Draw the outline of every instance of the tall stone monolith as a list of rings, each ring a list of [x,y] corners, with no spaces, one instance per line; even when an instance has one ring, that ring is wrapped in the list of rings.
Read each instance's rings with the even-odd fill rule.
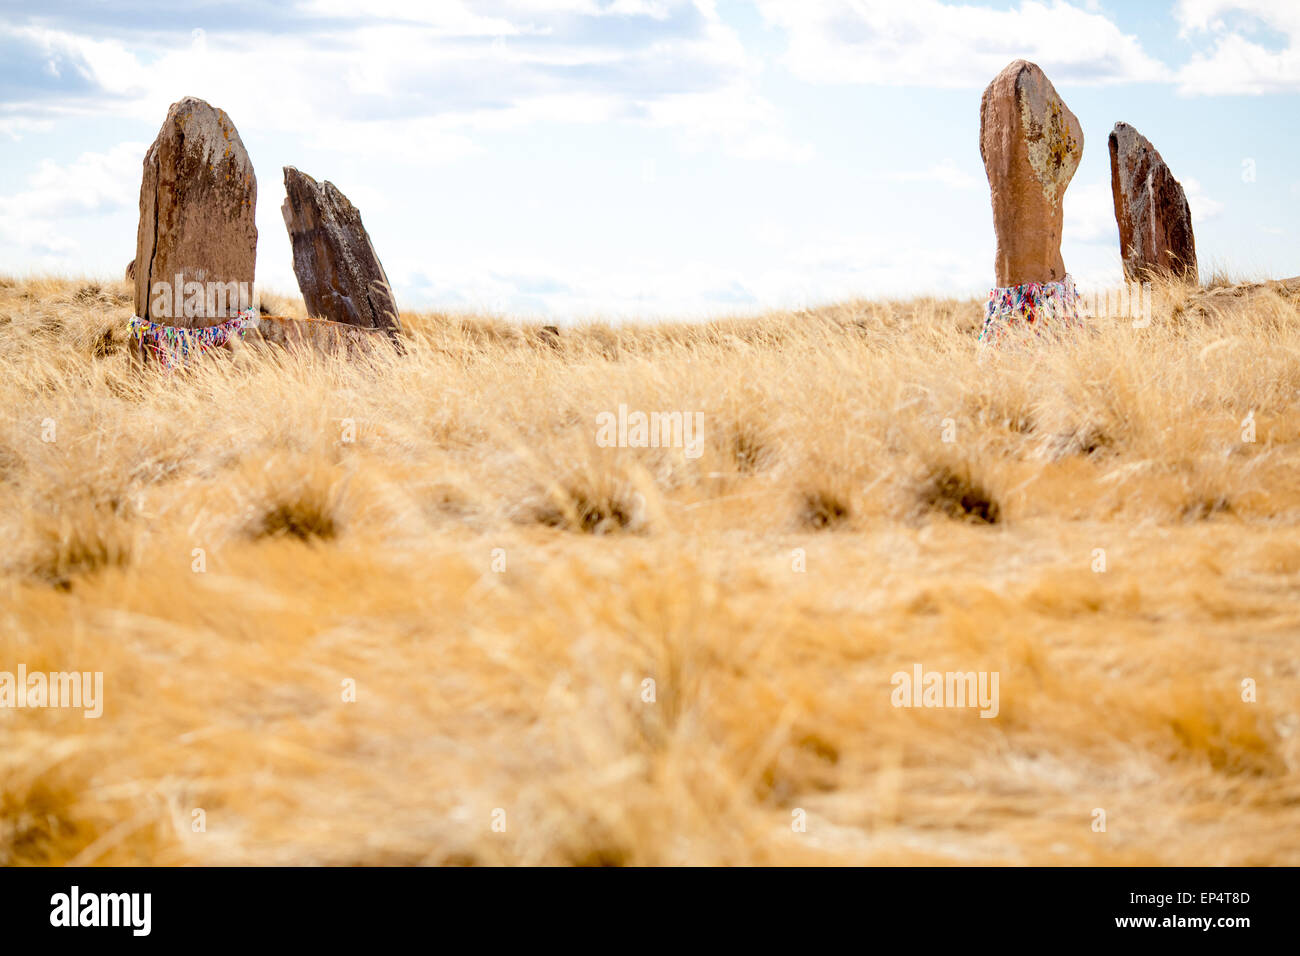
[[[228,114],[195,97],[187,97],[172,105],[158,135],[144,157],[134,275],[136,316],[160,326],[194,329],[220,325],[252,305],[256,252],[256,177],[244,146]]]
[[[1039,67],[1029,61],[1017,60],[1006,67],[984,91],[981,102],[980,149],[990,186],[996,241],[996,286],[990,293],[981,341],[994,344],[1015,330],[1042,334],[1050,328],[1078,322],[1077,292],[1061,257],[1064,194],[1081,160],[1083,145],[1082,127]]]

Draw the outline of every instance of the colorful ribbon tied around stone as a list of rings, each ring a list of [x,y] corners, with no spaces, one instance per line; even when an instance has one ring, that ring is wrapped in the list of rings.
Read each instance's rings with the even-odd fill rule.
[[[991,289],[986,306],[986,316],[978,339],[982,346],[997,347],[1011,340],[1041,338],[1055,335],[1067,329],[1083,327],[1079,309],[1079,295],[1072,278],[1067,274],[1061,282],[1032,283]]]
[[[248,326],[255,317],[254,311],[250,309],[227,321],[216,325],[199,328],[185,328],[158,324],[137,316],[132,316],[128,324],[130,337],[139,339],[143,348],[154,356],[165,370],[171,370],[185,364],[191,356],[224,346],[234,337],[242,338]]]

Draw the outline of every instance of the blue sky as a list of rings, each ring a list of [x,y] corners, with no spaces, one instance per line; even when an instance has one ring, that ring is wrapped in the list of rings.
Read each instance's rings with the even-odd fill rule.
[[[258,171],[259,286],[294,291],[290,245],[280,214],[283,164],[332,181],[358,205],[402,305],[491,311],[552,318],[709,315],[815,304],[851,296],[984,295],[992,281],[994,240],[987,184],[977,147],[981,89],[1008,62],[1022,56],[1042,66],[1085,129],[1084,159],[1066,197],[1064,260],[1081,285],[1114,285],[1121,277],[1105,138],[1116,120],[1132,123],[1155,144],[1189,193],[1201,266],[1249,276],[1300,275],[1300,4],[1279,0],[1030,3],[846,0],[497,0],[458,3],[373,0],[362,17],[354,0],[176,3],[135,0],[16,2],[0,6],[0,272],[116,276],[134,254],[141,161],[171,102],[195,94],[230,113]]]

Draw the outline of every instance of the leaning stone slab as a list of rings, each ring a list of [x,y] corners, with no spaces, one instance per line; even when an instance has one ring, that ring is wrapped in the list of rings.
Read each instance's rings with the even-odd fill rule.
[[[331,182],[320,183],[291,166],[283,168],[287,197],[281,209],[292,242],[295,273],[309,313],[324,319],[364,329],[378,329],[395,338],[402,331],[397,306],[385,272],[362,223],[360,212]]]
[[[1190,209],[1184,191],[1155,147],[1131,125],[1121,122],[1116,124],[1108,139],[1111,167],[1113,200],[1126,279],[1137,281],[1160,275],[1181,278],[1194,283],[1199,279]]]
[[[255,222],[256,182],[253,168],[239,135],[226,113],[197,98],[187,97],[172,105],[157,137],[144,157],[136,254],[134,262],[135,316],[156,324],[179,328],[202,328],[226,322],[252,306],[257,234]]]

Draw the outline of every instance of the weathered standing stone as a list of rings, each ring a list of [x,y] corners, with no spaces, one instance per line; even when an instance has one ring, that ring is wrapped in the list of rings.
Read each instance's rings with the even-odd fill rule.
[[[1083,150],[1083,133],[1077,117],[1067,108],[1039,66],[1019,59],[1004,69],[984,91],[981,103],[980,148],[991,190],[997,245],[996,264],[997,284],[1001,287],[1061,281],[1067,275],[1060,251],[1064,193],[1078,166]]]
[[[1138,281],[1156,274],[1183,278],[1194,283],[1198,275],[1193,231],[1190,210],[1184,191],[1154,146],[1131,125],[1119,122],[1108,136],[1113,198],[1125,274],[1128,279]]]
[[[287,197],[281,209],[292,242],[295,272],[309,314],[353,326],[383,330],[394,339],[401,331],[397,306],[388,280],[355,206],[331,182],[318,183],[292,166],[283,168]]]
[[[140,215],[134,273],[136,315],[159,324],[198,329],[221,323],[252,304],[257,234],[255,222],[256,180],[251,163],[235,127],[226,114],[198,98],[187,97],[172,105],[157,137],[145,155],[140,200]],[[154,286],[166,282],[166,293]]]

